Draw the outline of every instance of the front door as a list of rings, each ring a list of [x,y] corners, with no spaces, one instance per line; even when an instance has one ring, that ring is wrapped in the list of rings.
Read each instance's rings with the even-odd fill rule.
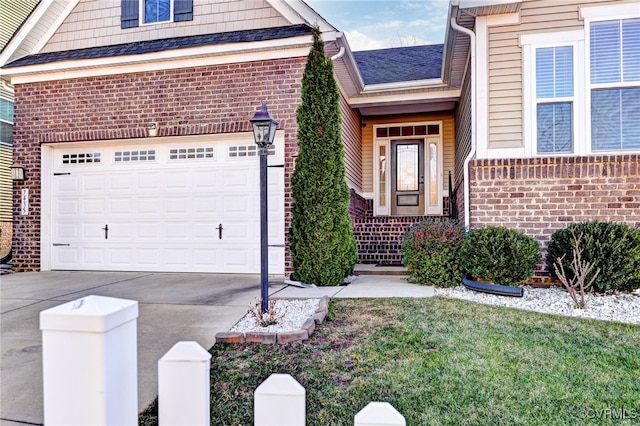
[[[408,140],[391,140],[391,215],[423,215],[425,211],[424,202],[425,202],[424,191],[424,141],[420,139],[412,139]]]

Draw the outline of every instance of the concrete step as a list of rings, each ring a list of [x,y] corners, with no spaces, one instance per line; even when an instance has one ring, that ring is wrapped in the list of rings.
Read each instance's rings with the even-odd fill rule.
[[[407,271],[406,267],[402,266],[379,266],[375,264],[357,264],[354,269],[354,275],[379,275],[402,276],[407,276]]]

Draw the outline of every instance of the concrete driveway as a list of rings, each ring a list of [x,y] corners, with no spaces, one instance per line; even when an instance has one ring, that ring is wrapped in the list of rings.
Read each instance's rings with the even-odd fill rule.
[[[140,411],[157,397],[157,361],[178,341],[196,341],[206,349],[214,345],[216,332],[226,331],[246,314],[248,307],[260,296],[260,276],[253,275],[186,274],[115,272],[37,272],[0,275],[0,425],[43,424],[42,355],[42,343],[39,325],[39,312],[88,295],[96,295],[135,300],[139,302],[138,333],[138,402]],[[270,294],[283,289],[283,277],[276,277],[270,284]]]

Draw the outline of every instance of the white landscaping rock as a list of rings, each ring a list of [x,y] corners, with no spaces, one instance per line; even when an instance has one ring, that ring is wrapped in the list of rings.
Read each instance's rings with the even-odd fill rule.
[[[461,299],[489,305],[508,307],[544,313],[555,314],[566,316],[605,320],[633,324],[640,324],[640,294],[625,294],[619,293],[610,295],[590,294],[586,295],[587,305],[586,309],[578,309],[574,307],[574,302],[566,291],[562,287],[540,288],[524,287],[524,294],[523,298],[500,296],[477,292],[459,286],[452,288],[436,288],[436,296]]]
[[[230,329],[231,332],[274,332],[278,333],[294,331],[302,329],[303,325],[307,319],[311,318],[318,309],[320,303],[320,299],[291,300],[277,299],[275,302],[275,308],[279,315],[284,314],[276,323],[267,327],[260,327],[253,315],[249,313]]]

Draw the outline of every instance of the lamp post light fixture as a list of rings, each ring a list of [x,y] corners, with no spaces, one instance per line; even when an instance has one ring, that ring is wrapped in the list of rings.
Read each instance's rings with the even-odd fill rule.
[[[264,314],[268,309],[268,237],[267,182],[267,162],[268,150],[273,144],[278,123],[270,114],[268,111],[266,102],[263,102],[260,110],[256,112],[250,122],[253,128],[254,138],[259,150],[260,168],[260,236],[261,270],[261,310]]]

